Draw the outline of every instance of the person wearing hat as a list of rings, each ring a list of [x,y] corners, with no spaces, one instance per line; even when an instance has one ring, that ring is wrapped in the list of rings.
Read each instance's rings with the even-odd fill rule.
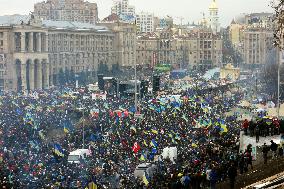
[[[265,142],[262,148],[263,157],[264,161],[264,164],[267,164],[267,159],[268,159],[267,155],[268,155],[269,148],[266,144]]]

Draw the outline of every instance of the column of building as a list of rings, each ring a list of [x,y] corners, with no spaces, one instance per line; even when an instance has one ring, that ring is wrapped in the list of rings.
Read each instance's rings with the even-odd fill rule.
[[[40,61],[38,61],[37,65],[37,69],[34,71],[36,71],[36,75],[37,77],[35,78],[36,88],[41,89],[42,89],[42,62]]]
[[[22,87],[22,91],[26,91],[27,87],[26,76],[26,72],[27,68],[26,70],[26,65],[24,61],[22,61],[21,64],[21,75]]]
[[[25,32],[21,32],[20,39],[21,37],[21,52],[25,52],[25,47],[26,43],[25,39],[26,41]]]
[[[42,43],[41,45],[42,40],[41,37],[41,33],[37,33],[36,36],[36,40],[37,46],[36,44],[37,49],[36,50],[37,52],[41,52],[42,48],[41,49]]]
[[[43,86],[41,86],[45,89],[47,89],[49,86],[49,65],[46,59],[44,62],[43,60],[43,70],[42,68],[43,72]]]
[[[29,82],[30,90],[34,90],[35,88],[35,80],[34,82],[35,77],[34,79],[35,73],[34,66],[34,62],[31,61],[29,64]]]
[[[28,42],[29,46],[28,50],[29,48],[29,52],[34,52],[34,50],[33,43],[34,45],[33,36],[33,32],[30,32],[29,35],[29,44]]]

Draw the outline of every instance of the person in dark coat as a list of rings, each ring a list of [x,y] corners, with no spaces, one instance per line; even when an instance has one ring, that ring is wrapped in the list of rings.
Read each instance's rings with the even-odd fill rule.
[[[217,171],[215,167],[214,166],[210,173],[209,178],[210,176],[210,189],[215,189],[216,188],[216,184],[218,180],[218,176]]]
[[[244,171],[245,161],[244,155],[241,151],[238,164],[240,172],[240,174],[243,174]]]
[[[228,175],[230,182],[230,188],[233,189],[234,189],[236,176],[237,176],[237,169],[234,164],[235,163],[231,163],[231,164],[228,170]]]
[[[257,125],[256,124],[255,131],[256,139],[256,143],[258,143],[259,142],[260,130],[259,126]]]
[[[262,149],[262,150],[264,162],[264,164],[267,164],[267,159],[268,159],[267,155],[268,155],[269,148],[266,144],[265,142]]]
[[[278,149],[278,156],[281,157],[283,156],[283,147],[281,145]]]
[[[278,145],[272,140],[269,142],[271,142],[270,149],[272,150],[273,154],[273,158],[276,158],[277,154]]]

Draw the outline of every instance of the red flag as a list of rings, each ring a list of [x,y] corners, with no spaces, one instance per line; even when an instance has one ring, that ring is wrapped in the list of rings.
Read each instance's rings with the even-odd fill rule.
[[[132,148],[133,152],[136,153],[141,149],[140,145],[136,142],[135,142]]]
[[[124,117],[128,117],[129,113],[126,109],[124,112]]]
[[[117,114],[118,117],[121,117],[122,115],[121,111],[118,111]]]
[[[109,109],[109,113],[112,118],[114,115],[114,113],[110,110]]]

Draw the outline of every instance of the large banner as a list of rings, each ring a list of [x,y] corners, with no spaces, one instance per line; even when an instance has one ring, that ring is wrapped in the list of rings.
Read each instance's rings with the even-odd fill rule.
[[[95,100],[99,99],[106,100],[106,94],[97,94],[93,93],[92,95],[92,99]]]

